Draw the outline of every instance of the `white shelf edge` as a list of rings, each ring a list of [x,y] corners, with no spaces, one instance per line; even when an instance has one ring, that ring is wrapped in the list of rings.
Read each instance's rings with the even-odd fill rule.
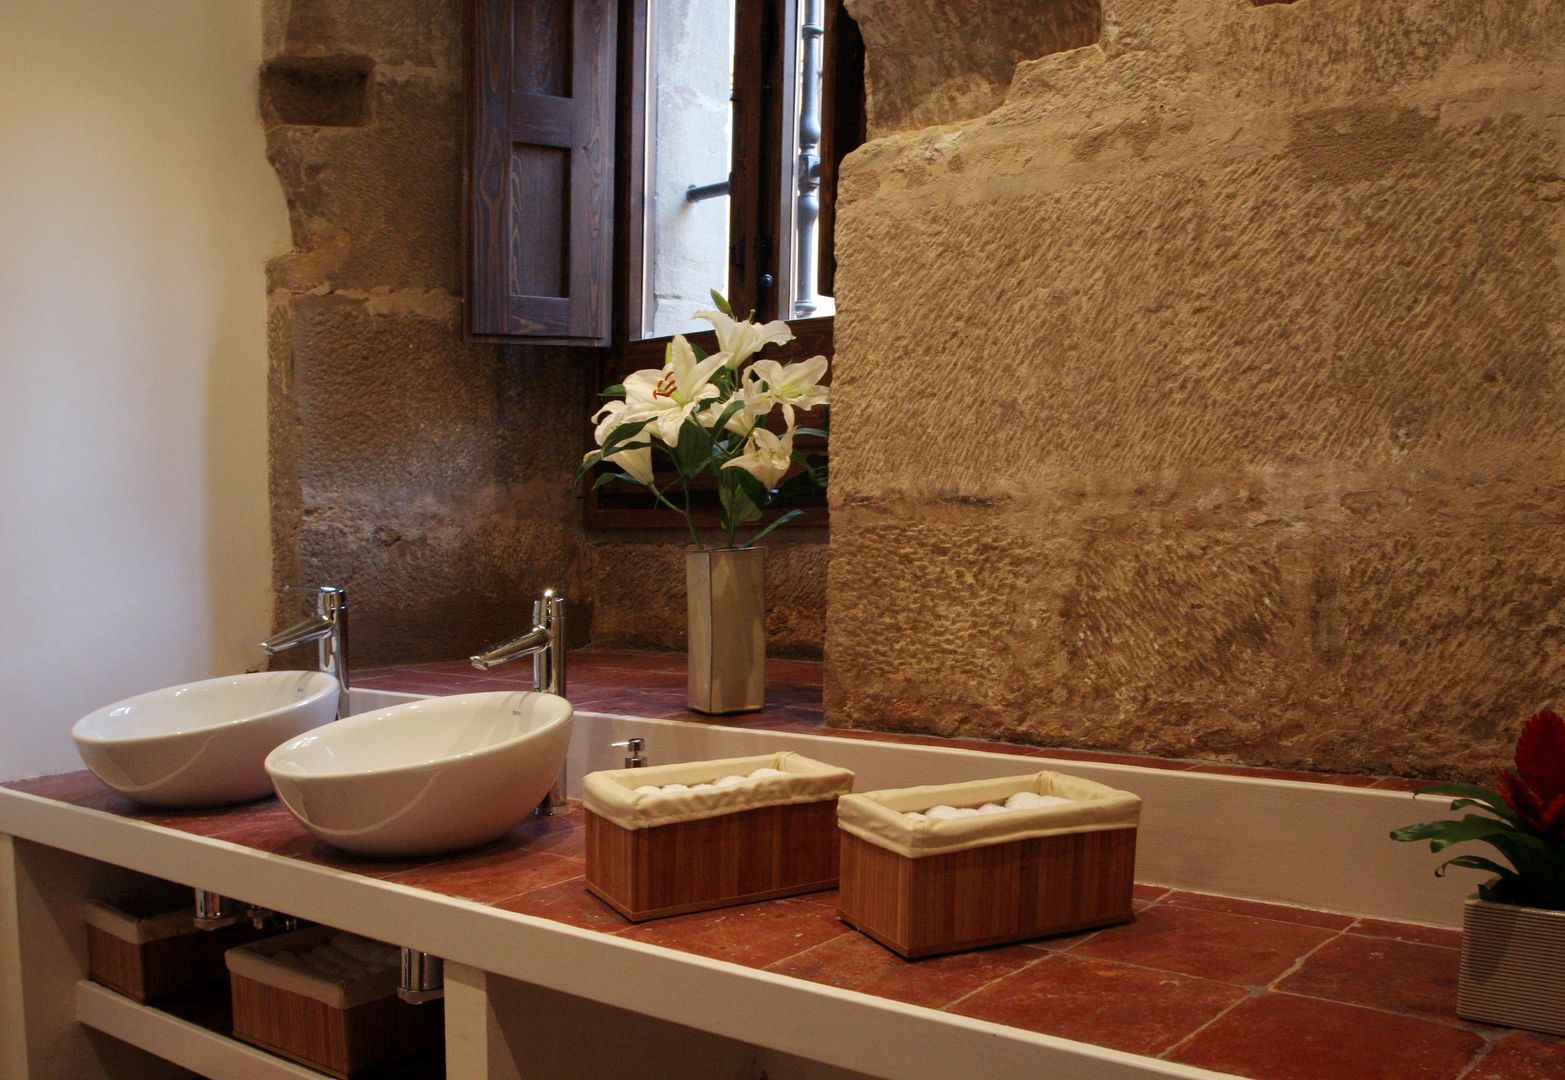
[[[93,982],[81,980],[76,983],[76,1011],[78,1021],[172,1063],[215,1080],[333,1080],[329,1076],[285,1060],[152,1007],[142,1005]]]

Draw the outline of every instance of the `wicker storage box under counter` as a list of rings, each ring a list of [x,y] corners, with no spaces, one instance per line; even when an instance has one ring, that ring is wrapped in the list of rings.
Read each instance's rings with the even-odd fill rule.
[[[909,959],[1110,925],[1131,919],[1139,797],[1085,780],[1043,771],[1037,774],[933,787],[910,788],[844,796],[838,806],[842,850],[839,916],[855,928]],[[1049,804],[953,818],[908,817],[937,807],[970,808],[1004,803],[1020,793],[1030,793],[1012,801],[1045,801]]]
[[[591,773],[584,778],[584,804],[587,814],[586,882],[588,889],[628,918],[637,921],[833,888],[837,883],[836,801],[853,786],[853,773],[789,752],[770,755]],[[686,790],[649,791],[669,785],[682,785]],[[750,778],[756,770],[769,770],[771,774]]]
[[[105,898],[88,900],[84,907],[88,949],[89,975],[93,980],[142,1004],[164,1000],[206,986],[224,984],[227,976],[223,954],[230,948],[256,940],[263,934],[244,922],[209,932],[195,928],[192,891],[187,887],[157,882]]]
[[[240,1039],[343,1080],[440,1053],[444,1039],[443,1002],[409,1005],[397,999],[400,950],[320,925],[229,951],[227,962],[232,984],[234,1035]]]

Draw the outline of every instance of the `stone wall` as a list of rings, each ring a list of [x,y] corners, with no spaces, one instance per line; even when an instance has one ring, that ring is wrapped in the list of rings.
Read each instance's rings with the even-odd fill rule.
[[[563,587],[572,602],[572,637],[579,644],[684,647],[682,534],[585,534],[573,471],[586,446],[596,364],[592,351],[467,345],[461,335],[462,0],[268,0],[261,103],[270,154],[290,209],[294,250],[269,266],[271,345],[271,491],[275,582],[332,582],[350,588],[354,664],[455,658],[523,627],[533,596],[545,586]],[[805,542],[774,558],[769,596],[773,651],[818,656],[824,632],[824,544]],[[304,601],[283,597],[276,618],[291,619]]]
[[[975,4],[848,0],[868,42],[872,141],[848,159],[840,215],[827,708],[833,723],[1329,769],[1477,775],[1503,761],[1520,722],[1542,703],[1565,704],[1565,481],[1561,381],[1565,254],[1565,7],[1552,0],[1297,0],[1124,0]]]

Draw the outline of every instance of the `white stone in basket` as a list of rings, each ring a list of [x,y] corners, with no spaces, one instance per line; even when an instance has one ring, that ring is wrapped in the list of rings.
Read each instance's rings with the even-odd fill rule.
[[[626,829],[641,829],[773,806],[801,804],[835,798],[852,790],[854,773],[789,751],[767,755],[594,772],[583,778],[583,804],[587,810]],[[738,777],[736,782],[723,783],[728,777]]]

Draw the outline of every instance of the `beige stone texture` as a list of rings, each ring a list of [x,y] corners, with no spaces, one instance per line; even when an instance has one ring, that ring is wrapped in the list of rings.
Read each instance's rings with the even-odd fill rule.
[[[961,73],[999,70],[993,40],[966,42],[960,8],[850,1],[870,48],[871,141],[848,159],[840,201],[827,702],[829,721],[1323,769],[1479,776],[1503,761],[1518,726],[1540,704],[1565,705],[1560,526],[1565,519],[1561,369],[1565,303],[1565,6],[1545,0],[1444,2],[1139,0],[1105,3],[1097,44],[1023,58],[990,112],[949,89]],[[1033,19],[1063,23],[1009,43],[1066,41],[1075,7],[1034,3]],[[876,63],[875,43],[962,52],[965,58]]]
[[[611,539],[604,536],[591,543],[584,590],[593,600],[592,640],[628,647],[683,650],[687,642],[684,544],[667,538]],[[825,633],[826,571],[826,544],[817,531],[798,529],[791,535],[774,534],[767,542],[766,577],[767,652],[772,656],[819,657]]]
[[[591,351],[464,344],[461,331],[462,0],[270,0],[266,16],[267,65],[262,74],[261,99],[270,157],[289,203],[294,249],[270,263],[271,485],[275,583],[330,582],[349,587],[354,665],[457,658],[525,627],[532,598],[547,585],[562,589],[571,603],[572,642],[681,649],[685,638],[681,534],[586,534],[574,470],[589,440],[597,355]],[[824,635],[825,545],[817,538],[782,545],[773,559],[768,591],[771,647],[776,655],[819,655]],[[282,596],[276,618],[294,618],[303,600]],[[278,662],[309,663],[304,650]],[[320,117],[316,124],[284,122],[298,116]],[[334,77],[368,70],[364,80]]]

